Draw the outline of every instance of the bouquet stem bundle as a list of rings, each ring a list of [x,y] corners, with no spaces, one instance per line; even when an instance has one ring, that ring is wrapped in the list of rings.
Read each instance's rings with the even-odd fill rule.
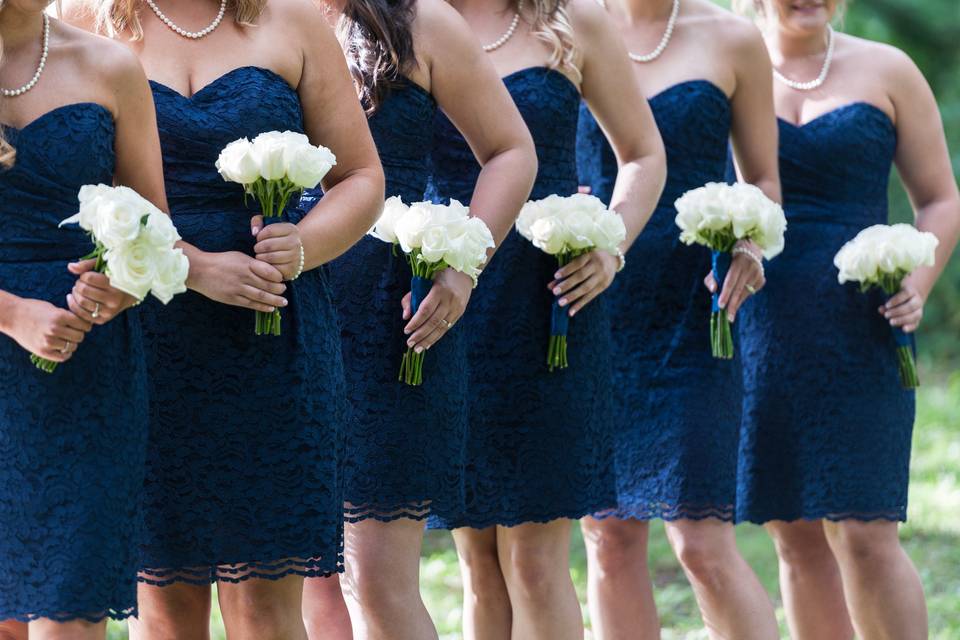
[[[411,265],[415,271],[411,281],[411,311],[414,316],[419,309],[421,304],[431,290],[433,283],[433,275],[438,271],[433,264],[421,263],[418,267],[414,265],[414,260],[410,259]],[[411,386],[420,386],[423,382],[423,368],[426,352],[422,351],[418,353],[408,346],[402,358],[399,375],[399,381]]]
[[[919,387],[919,379],[912,342],[909,335],[899,328],[891,326],[891,330],[896,346],[896,354],[898,366],[898,371],[901,384],[904,389],[915,389]],[[888,300],[901,290],[902,281],[906,274],[902,273],[884,274],[881,278],[879,285]]]
[[[552,304],[551,313],[551,331],[548,346],[547,364],[550,372],[560,369],[565,369],[569,367],[568,352],[568,331],[570,318],[567,309],[559,305],[559,300],[555,299]],[[582,250],[557,254],[558,263],[561,269],[578,256],[582,255],[587,251]]]
[[[246,193],[253,196],[259,202],[265,225],[278,220],[282,217],[292,197],[301,193],[303,188],[296,185],[285,178],[278,180],[268,180],[261,178],[246,187]],[[273,336],[281,336],[282,317],[279,308],[270,313],[257,311],[255,321],[255,335],[260,336],[266,335]]]
[[[712,308],[710,325],[712,357],[720,359],[732,359],[734,355],[734,346],[731,325],[726,310],[720,308],[719,301],[721,289],[731,264],[731,254],[726,251],[713,250],[712,255],[712,274],[717,284],[717,288],[712,295]]]

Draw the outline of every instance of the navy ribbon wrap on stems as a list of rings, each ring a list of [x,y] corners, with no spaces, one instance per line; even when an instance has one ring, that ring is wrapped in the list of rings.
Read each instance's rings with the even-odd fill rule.
[[[570,318],[567,308],[560,306],[559,299],[555,298],[552,303],[550,337],[548,348],[548,366],[551,372],[557,369],[563,369],[569,366],[568,358],[567,339]]]
[[[712,250],[712,273],[717,286],[712,296],[711,331],[711,349],[714,357],[722,359],[732,359],[734,354],[732,332],[726,311],[720,308],[719,301],[725,279],[731,265],[732,259],[731,253]]]
[[[919,379],[915,357],[915,344],[912,336],[904,331],[899,327],[891,326],[891,332],[895,341],[899,375],[902,386],[906,389],[916,389],[919,385]],[[893,295],[886,295],[886,301],[893,297]]]
[[[400,381],[412,386],[418,386],[422,384],[423,378],[423,364],[425,356],[424,350],[418,353],[408,346],[402,358],[399,376]],[[411,278],[411,315],[416,315],[422,303],[429,293],[433,285],[433,279],[415,275]]]

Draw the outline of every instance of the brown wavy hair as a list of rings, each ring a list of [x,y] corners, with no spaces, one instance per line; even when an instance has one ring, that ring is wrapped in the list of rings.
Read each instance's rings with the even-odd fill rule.
[[[391,89],[395,88],[416,63],[414,40],[412,30],[416,12],[416,0],[346,0],[342,15],[337,26],[337,35],[343,48],[362,103],[368,114],[373,113],[382,103]]]
[[[100,33],[113,37],[129,29],[132,35],[132,40],[140,40],[143,35],[142,27],[138,13],[142,0],[83,0],[92,12],[96,30]],[[227,0],[227,10],[235,13],[237,23],[246,26],[254,24],[265,8],[267,0]]]

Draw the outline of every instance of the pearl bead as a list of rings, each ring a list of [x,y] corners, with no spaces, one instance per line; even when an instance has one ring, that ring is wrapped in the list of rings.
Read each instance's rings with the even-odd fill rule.
[[[0,93],[6,97],[17,97],[22,95],[36,86],[44,69],[49,52],[50,21],[47,15],[43,13],[43,32],[41,56],[36,72],[28,83],[17,89],[0,89]]]
[[[827,78],[831,67],[834,54],[835,36],[832,28],[828,27],[827,38],[828,36],[827,48],[823,66],[820,73],[817,78],[811,81],[803,82],[795,81],[785,77],[778,71],[775,68],[773,72],[775,78],[782,83],[795,90],[802,91],[809,91],[818,88],[823,85]]]
[[[179,35],[186,38],[196,40],[204,37],[215,30],[223,20],[226,10],[226,4],[227,0],[221,0],[219,10],[217,16],[209,26],[197,32],[191,32],[182,28],[177,25],[159,9],[153,0],[146,0],[147,3],[159,19],[172,30]]]
[[[519,0],[517,7],[517,10],[506,32],[499,38],[492,43],[482,47],[485,52],[491,52],[498,49],[508,42],[514,35],[518,27],[524,3],[524,0]]]

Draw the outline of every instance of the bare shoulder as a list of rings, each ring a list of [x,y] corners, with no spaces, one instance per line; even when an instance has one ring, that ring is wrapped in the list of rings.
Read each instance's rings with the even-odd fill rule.
[[[607,37],[614,32],[613,23],[604,7],[596,0],[570,0],[566,6],[571,28],[578,43],[580,43],[594,39]]]
[[[270,0],[265,11],[269,12],[270,23],[276,23],[276,28],[288,34],[292,32],[307,38],[316,37],[318,32],[332,33],[332,29],[326,21],[324,5],[320,0]]]
[[[61,21],[58,25],[57,34],[64,52],[80,74],[86,78],[94,78],[109,85],[113,88],[122,88],[126,83],[143,77],[144,73],[137,57],[131,50],[120,42],[103,36],[93,34],[81,28]]]
[[[837,44],[835,58],[838,63],[848,62],[851,69],[869,69],[871,77],[879,79],[884,89],[894,104],[903,99],[909,99],[916,96],[917,91],[930,92],[928,83],[916,63],[903,51],[891,45],[840,33],[837,37]]]
[[[758,54],[766,54],[766,49],[761,31],[753,20],[736,14],[718,6],[706,0],[695,0],[686,4],[689,20],[710,33],[710,37],[725,50],[734,56],[750,58]]]
[[[413,26],[414,38],[418,51],[423,53],[427,58],[435,59],[447,52],[453,50],[457,50],[466,43],[473,44],[476,38],[468,24],[458,11],[443,0],[417,0],[416,5],[416,13]]]

